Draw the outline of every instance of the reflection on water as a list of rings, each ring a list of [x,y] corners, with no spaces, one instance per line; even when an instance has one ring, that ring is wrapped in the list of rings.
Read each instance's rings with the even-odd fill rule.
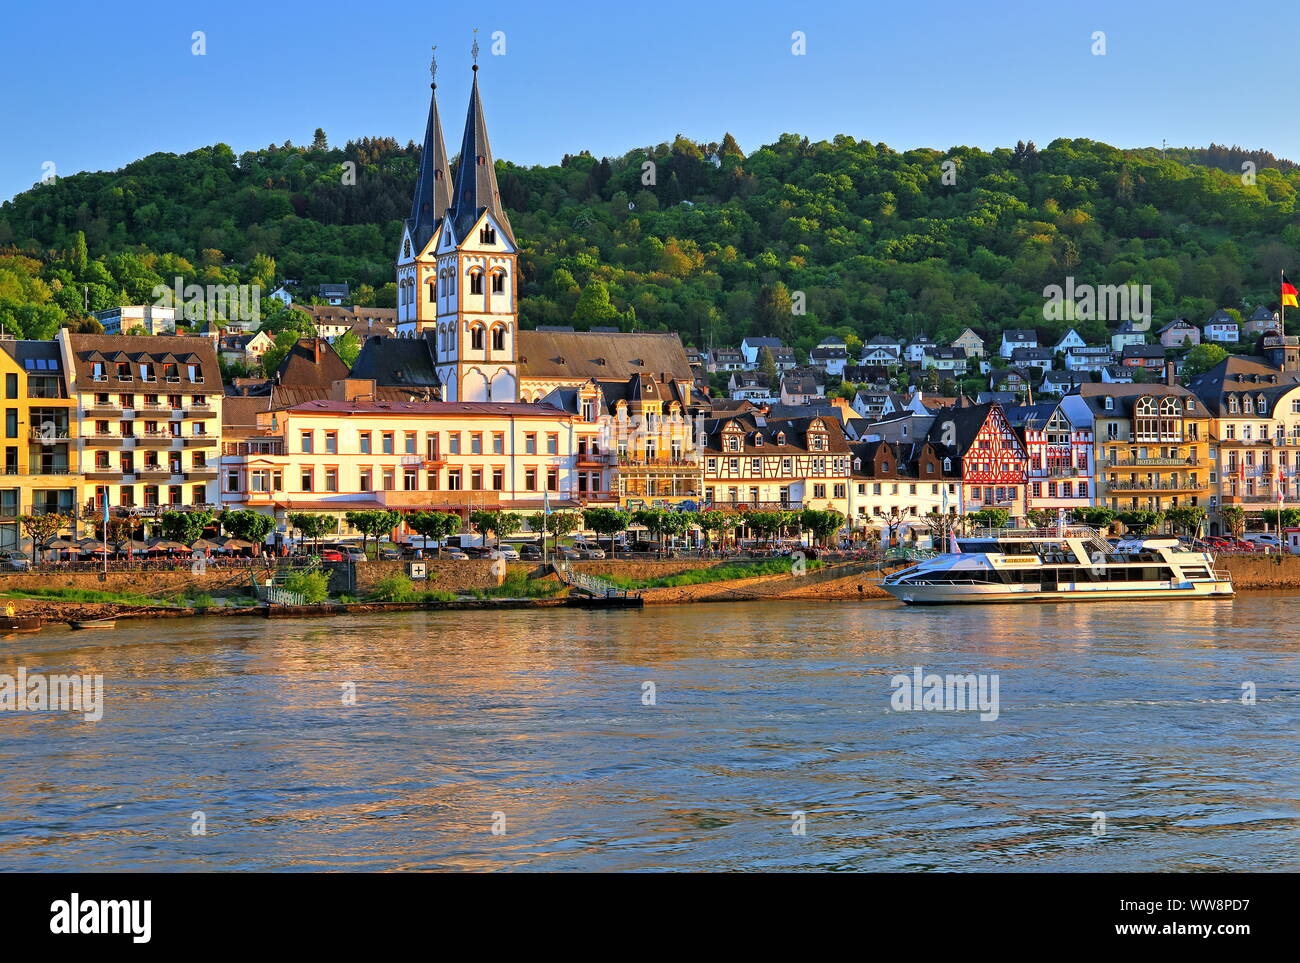
[[[328,621],[203,620],[130,624],[95,637],[58,630],[0,640],[0,671],[103,673],[107,705],[100,723],[63,713],[0,713],[0,869],[108,869],[529,869],[1140,870],[1300,868],[1297,651],[1290,597],[1248,594],[1233,601],[911,609],[891,603],[709,605],[628,612],[411,613]],[[980,722],[976,712],[891,712],[889,677],[920,664],[929,672],[998,673],[1002,708],[996,722]],[[806,836],[791,833],[793,811],[807,813]],[[190,835],[194,812],[206,814],[207,835]],[[1106,813],[1107,835],[1092,835],[1095,811]],[[645,682],[653,682],[657,705],[642,705]],[[1256,685],[1256,705],[1240,701],[1246,682]],[[345,683],[356,683],[356,705],[344,705]],[[504,814],[505,834],[493,835],[494,814]]]

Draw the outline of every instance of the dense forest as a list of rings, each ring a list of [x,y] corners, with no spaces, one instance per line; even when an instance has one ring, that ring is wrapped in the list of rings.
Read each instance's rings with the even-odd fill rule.
[[[691,344],[734,344],[747,334],[775,335],[804,352],[830,331],[863,340],[879,333],[952,338],[967,324],[988,335],[1016,325],[1053,333],[1069,324],[1043,322],[1043,287],[1073,276],[1078,284],[1150,283],[1157,321],[1184,316],[1199,324],[1217,307],[1247,310],[1276,298],[1278,270],[1300,271],[1300,226],[1295,209],[1300,169],[1265,152],[1228,148],[1119,150],[1091,140],[1057,140],[1043,149],[1022,143],[1011,149],[894,150],[844,135],[823,143],[789,134],[746,155],[730,135],[707,145],[683,139],[609,158],[571,154],[557,166],[520,167],[498,160],[500,188],[522,248],[521,308],[524,323],[676,330]],[[0,319],[12,333],[42,338],[86,310],[150,301],[153,287],[181,276],[188,283],[351,281],[359,303],[393,306],[392,260],[415,178],[419,147],[380,137],[331,148],[320,130],[312,146],[272,146],[237,156],[223,144],[182,155],[156,153],[114,172],[79,174],[36,186],[0,207]],[[1103,321],[1077,325],[1089,339],[1104,337]],[[1258,168],[1248,177],[1240,172],[1247,159]]]

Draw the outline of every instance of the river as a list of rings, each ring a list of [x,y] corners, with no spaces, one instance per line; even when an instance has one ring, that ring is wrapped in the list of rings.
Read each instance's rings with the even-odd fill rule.
[[[1300,870],[1299,672],[1294,596],[1254,593],[1227,600],[917,609],[890,602],[803,604],[785,602],[652,607],[638,612],[531,611],[414,613],[322,620],[268,621],[244,618],[124,622],[113,632],[46,631],[0,639],[0,672],[103,674],[105,707],[98,722],[70,712],[0,711],[0,870],[994,870]],[[998,711],[895,711],[891,679],[918,666],[928,673],[997,676]]]

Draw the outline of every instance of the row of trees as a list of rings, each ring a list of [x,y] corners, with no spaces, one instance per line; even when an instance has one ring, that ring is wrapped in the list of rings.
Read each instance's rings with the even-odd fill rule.
[[[804,352],[829,332],[864,339],[880,333],[928,334],[943,342],[969,324],[994,337],[1003,327],[1038,327],[1046,337],[1072,323],[1092,342],[1108,333],[1101,319],[1044,324],[1042,288],[1071,276],[1091,284],[1150,284],[1158,323],[1179,316],[1202,320],[1220,306],[1247,311],[1275,296],[1276,272],[1300,262],[1300,169],[1264,154],[1249,156],[1260,167],[1253,178],[1220,168],[1242,154],[1123,150],[1080,138],[985,151],[970,147],[900,151],[846,135],[822,142],[788,133],[747,155],[730,135],[708,144],[681,137],[601,159],[582,151],[555,165],[525,168],[497,161],[502,198],[521,241],[521,316],[526,324],[602,324],[677,331],[698,345],[769,334]],[[0,206],[0,321],[22,337],[45,337],[62,321],[120,303],[149,303],[156,284],[270,284],[281,278],[352,282],[357,304],[396,306],[392,259],[415,179],[420,147],[381,137],[333,147],[321,137],[308,146],[277,145],[239,155],[220,144],[181,155],[157,153],[112,172],[77,174],[35,187]]]
[[[98,539],[109,545],[120,547],[138,536],[144,536],[146,526],[154,525],[154,534],[189,547],[210,528],[216,527],[218,532],[259,546],[274,528],[275,522],[271,516],[251,510],[226,510],[219,513],[209,510],[164,511],[154,518],[110,512],[106,524],[102,510],[89,507],[80,514],[80,520],[89,526]],[[17,519],[25,534],[31,539],[39,557],[49,543],[61,532],[70,529],[76,519],[73,514],[43,513],[22,515]]]

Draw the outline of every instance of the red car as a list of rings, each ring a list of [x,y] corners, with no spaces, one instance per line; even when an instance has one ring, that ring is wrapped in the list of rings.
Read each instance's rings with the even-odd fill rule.
[[[319,554],[319,558],[324,562],[341,562],[345,560],[343,555],[340,551],[333,549],[323,549]]]

